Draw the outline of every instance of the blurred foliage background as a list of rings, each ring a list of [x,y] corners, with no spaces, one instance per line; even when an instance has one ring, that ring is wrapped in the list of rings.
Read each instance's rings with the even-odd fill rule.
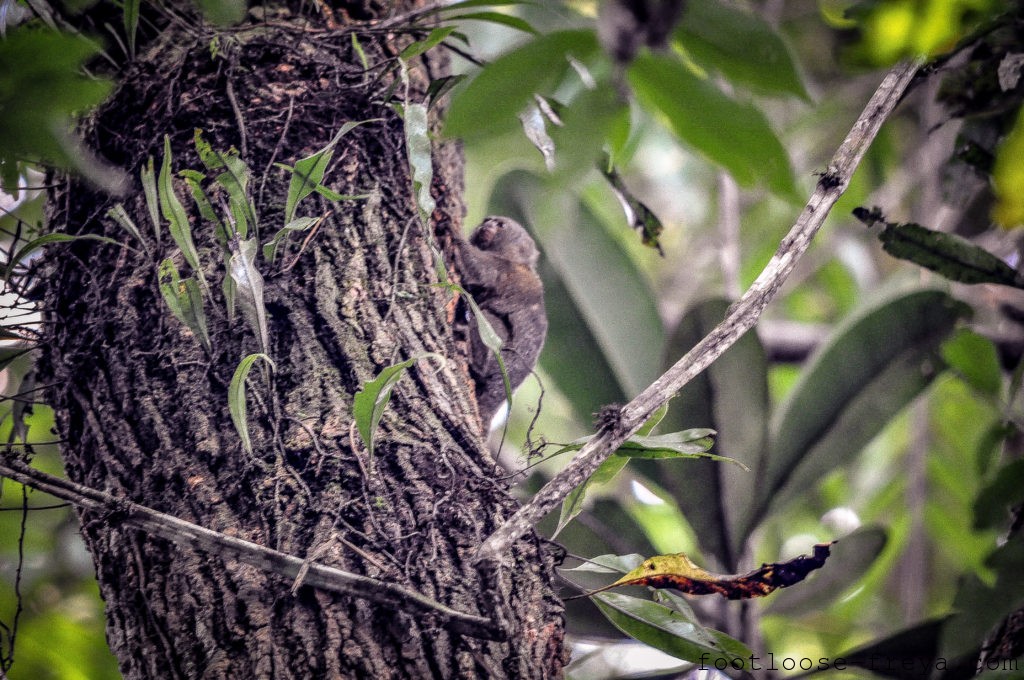
[[[820,235],[758,327],[674,400],[659,432],[708,427],[719,432],[713,452],[743,461],[751,470],[704,460],[634,460],[608,482],[590,485],[582,510],[557,536],[572,556],[684,553],[711,572],[736,573],[808,552],[814,544],[839,539],[825,568],[797,587],[751,602],[691,599],[697,621],[739,639],[763,657],[833,659],[856,649],[881,650],[897,663],[875,675],[923,678],[945,659],[944,678],[975,676],[978,649],[1006,615],[1024,606],[1024,551],[1009,524],[1012,508],[1024,501],[1020,430],[1024,299],[1012,274],[972,286],[967,262],[982,249],[1015,269],[1020,261],[1024,200],[1024,119],[1021,115],[1024,10],[1013,0],[689,0],[676,22],[648,26],[614,2],[488,3],[468,3],[434,18],[459,27],[450,39],[457,72],[468,75],[452,94],[445,133],[464,139],[469,227],[491,212],[514,216],[530,229],[541,247],[550,329],[538,372],[517,393],[508,425],[492,435],[508,468],[523,471],[519,489],[524,499],[565,463],[566,454],[541,461],[545,453],[594,431],[593,414],[604,405],[630,400],[710,329],[768,261],[888,65],[901,58],[927,58],[922,76],[875,143]],[[18,617],[11,678],[115,678],[118,671],[103,641],[102,613],[88,560],[68,508],[22,510],[55,503],[4,480],[0,529],[0,604],[5,660]],[[25,173],[30,157],[113,181],[110,171],[77,161],[73,142],[55,126],[18,126],[12,110],[58,121],[97,102],[108,88],[79,67],[90,53],[74,35],[44,33],[80,46],[43,65],[31,57],[55,46],[33,42],[39,4],[0,0],[0,132],[0,160],[7,196],[0,227],[10,240],[42,224],[40,176]],[[693,666],[628,639],[585,598],[567,603],[576,679],[673,675]],[[37,401],[22,338],[6,331],[5,442],[30,442],[36,464],[53,473],[60,469],[48,409]],[[939,264],[901,261],[884,250],[879,231],[910,224],[961,238],[945,249],[924,236]],[[6,324],[30,329],[15,290],[6,299]],[[115,62],[131,58],[134,29],[126,19],[122,55],[103,53]],[[565,573],[589,589],[614,579]],[[877,211],[873,227],[851,215],[858,206]],[[917,675],[899,670],[904,658],[922,665]],[[846,670],[831,677],[864,677],[866,670]],[[541,529],[551,535],[560,518],[551,516]],[[36,81],[62,86],[37,92]]]

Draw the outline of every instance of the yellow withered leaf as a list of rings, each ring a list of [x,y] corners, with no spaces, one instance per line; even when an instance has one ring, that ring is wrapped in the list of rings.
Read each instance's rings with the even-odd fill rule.
[[[672,588],[688,594],[699,595],[717,593],[731,600],[765,596],[777,589],[791,586],[805,579],[811,571],[821,568],[829,556],[832,543],[815,544],[812,556],[802,555],[784,562],[764,564],[758,569],[742,575],[721,575],[713,574],[697,566],[683,553],[651,557],[614,583],[586,594],[588,596],[619,586],[642,585],[658,588]]]

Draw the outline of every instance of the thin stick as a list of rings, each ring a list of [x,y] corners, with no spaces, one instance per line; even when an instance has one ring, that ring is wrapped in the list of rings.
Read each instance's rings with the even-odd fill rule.
[[[470,637],[494,640],[503,639],[503,633],[487,618],[454,610],[408,588],[312,562],[248,541],[223,534],[88,487],[41,472],[22,463],[8,460],[0,462],[0,474],[24,485],[73,503],[83,509],[109,516],[107,521],[134,528],[184,547],[251,565],[294,581],[303,569],[303,584],[321,589],[368,600],[419,617],[435,617],[440,625],[454,632]]]
[[[777,292],[824,222],[830,210],[848,186],[851,176],[884,122],[895,108],[919,67],[919,63],[904,62],[894,67],[888,72],[821,177],[814,192],[789,233],[784,237],[772,259],[742,297],[729,308],[726,318],[674,365],[620,411],[617,418],[608,419],[595,436],[564,469],[551,480],[526,504],[486,539],[475,554],[477,563],[497,564],[515,541],[561,503],[566,496],[594,473],[600,465],[660,407],[736,342],[756,321]]]

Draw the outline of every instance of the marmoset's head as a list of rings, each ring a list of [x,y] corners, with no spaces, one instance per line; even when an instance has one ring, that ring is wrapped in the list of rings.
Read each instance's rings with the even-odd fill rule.
[[[490,252],[504,259],[534,268],[539,255],[538,250],[533,240],[524,227],[514,220],[510,218],[498,216],[489,216],[476,228],[471,236],[470,242],[481,250]]]

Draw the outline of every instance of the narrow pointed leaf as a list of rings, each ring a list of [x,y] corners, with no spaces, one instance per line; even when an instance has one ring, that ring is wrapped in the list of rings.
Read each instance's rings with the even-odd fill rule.
[[[151,219],[157,244],[161,244],[161,230],[160,211],[153,158],[149,157],[147,163],[140,172],[141,182],[143,187],[147,209]]]
[[[106,213],[107,215],[123,228],[145,247],[146,245],[141,233],[121,203],[118,203]]]
[[[298,203],[315,191],[330,191],[321,185],[327,168],[333,156],[333,150],[343,136],[358,126],[372,122],[377,122],[382,119],[366,119],[368,120],[346,122],[326,146],[313,154],[297,161],[293,169],[282,165],[292,173],[286,200],[284,224],[290,223],[294,220]],[[342,200],[341,195],[330,192],[334,197],[326,196],[332,200]]]
[[[747,187],[762,183],[780,197],[796,201],[799,197],[788,155],[762,113],[751,104],[733,99],[709,83],[695,75],[679,60],[664,56],[641,54],[629,69],[629,79],[641,103],[650,110],[660,112],[671,130],[678,138],[730,173],[740,185]]]
[[[918,290],[875,304],[845,322],[815,356],[772,423],[772,437],[744,535],[756,525],[769,505],[780,505],[808,489],[827,472],[848,461],[875,437],[890,419],[927,386],[944,366],[937,349],[959,320],[971,312],[967,306],[939,290]]]
[[[205,283],[200,264],[199,255],[194,244],[191,233],[191,226],[186,213],[173,188],[171,171],[172,155],[169,137],[165,135],[164,146],[164,156],[159,178],[159,200],[162,216],[170,223],[170,232],[174,241],[181,251],[186,261],[196,274],[205,289]]]
[[[49,244],[62,243],[80,240],[93,240],[116,245],[123,245],[113,238],[92,234],[75,235],[59,233],[52,233],[35,238],[19,248],[6,265],[4,275],[4,282],[8,281],[18,265],[25,261],[27,257],[42,247]]]
[[[373,455],[375,443],[374,439],[378,425],[390,399],[394,387],[404,374],[406,370],[425,357],[432,357],[443,361],[443,357],[434,353],[427,353],[384,368],[374,379],[365,383],[354,396],[353,415],[360,435],[370,454]]]
[[[161,263],[158,272],[158,282],[161,294],[176,318],[188,327],[208,352],[212,350],[203,304],[203,297],[197,281],[191,277],[181,279],[178,271],[172,260],[168,258]]]
[[[274,364],[270,357],[263,353],[252,353],[242,359],[234,373],[229,386],[228,399],[229,412],[233,423],[246,451],[251,454],[253,450],[247,422],[246,379],[254,363],[261,359],[267,362],[273,370]]]

